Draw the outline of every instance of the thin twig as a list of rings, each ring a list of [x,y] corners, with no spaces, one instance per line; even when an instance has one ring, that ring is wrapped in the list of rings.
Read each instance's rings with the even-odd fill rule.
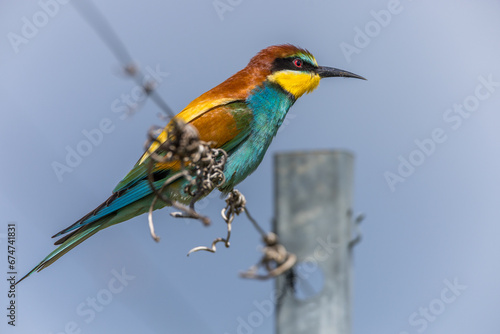
[[[249,212],[247,207],[245,207],[245,212],[247,216],[247,217],[251,222],[253,225],[261,235],[264,239],[267,236],[265,232],[259,225],[255,219],[250,215],[250,212]]]
[[[199,198],[203,197],[215,188],[223,184],[225,180],[223,170],[228,155],[224,150],[211,148],[211,144],[201,141],[195,128],[177,119],[173,119],[169,124],[169,135],[165,142],[160,143],[155,135],[154,130],[150,131],[146,147],[149,148],[154,142],[160,146],[153,152],[149,152],[148,176],[147,180],[155,196],[150,206],[148,217],[151,235],[155,241],[160,240],[154,231],[154,226],[152,218],[152,212],[158,200],[162,201],[167,205],[174,207],[182,211],[171,213],[174,218],[190,218],[199,220],[205,225],[210,225],[210,219],[196,212],[194,205]],[[187,180],[188,184],[183,190],[193,198],[188,207],[168,198],[164,195],[165,188],[182,179]],[[155,183],[153,176],[155,163],[171,163],[180,162],[180,171],[164,181],[159,190]]]
[[[190,250],[187,255],[189,256],[191,253],[203,250],[208,251],[214,253],[216,252],[216,244],[223,241],[227,249],[230,245],[230,239],[232,228],[232,223],[235,216],[241,214],[245,209],[246,202],[245,197],[237,190],[235,189],[229,193],[226,199],[227,206],[221,211],[221,215],[223,219],[227,225],[227,234],[226,238],[216,238],[212,243],[211,247],[201,246],[196,247]]]
[[[150,96],[157,106],[171,118],[175,115],[172,110],[168,105],[155,90],[156,83],[153,81],[144,81],[145,76],[143,72],[138,69],[133,60],[130,54],[116,32],[113,29],[105,17],[101,13],[91,0],[85,1],[73,1],[72,3],[80,14],[95,31],[104,43],[111,51],[122,65],[124,72],[132,78],[141,87],[146,96]]]

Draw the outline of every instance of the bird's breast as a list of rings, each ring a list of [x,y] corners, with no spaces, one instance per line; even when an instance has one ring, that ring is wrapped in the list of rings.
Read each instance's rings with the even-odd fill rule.
[[[248,108],[250,108],[253,114],[253,119],[250,125],[249,136],[236,147],[229,152],[228,160],[225,169],[226,182],[221,189],[223,191],[229,191],[240,182],[255,170],[261,162],[272,140],[276,134],[284,119],[289,109],[295,101],[294,97],[275,84],[270,82],[266,82],[262,85],[254,89],[246,101]]]

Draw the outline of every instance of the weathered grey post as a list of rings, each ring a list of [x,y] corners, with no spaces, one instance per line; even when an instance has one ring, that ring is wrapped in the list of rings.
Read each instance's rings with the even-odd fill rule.
[[[279,154],[275,156],[275,224],[274,229],[283,245],[298,257],[298,262],[293,271],[293,275],[281,276],[276,280],[278,298],[276,313],[276,325],[278,334],[308,333],[313,334],[349,334],[351,330],[350,320],[351,306],[351,256],[350,247],[352,218],[353,172],[354,156],[346,151],[316,151]]]

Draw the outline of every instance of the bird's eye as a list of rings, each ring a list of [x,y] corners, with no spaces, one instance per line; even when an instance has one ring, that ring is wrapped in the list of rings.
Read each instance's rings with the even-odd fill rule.
[[[297,58],[298,59],[294,59],[293,61],[294,65],[298,68],[301,68],[303,64],[303,61],[302,60]]]

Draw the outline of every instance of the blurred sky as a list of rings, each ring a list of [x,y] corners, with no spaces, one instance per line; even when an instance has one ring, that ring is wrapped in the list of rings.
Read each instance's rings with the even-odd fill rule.
[[[411,334],[416,333],[499,333],[498,311],[500,307],[499,183],[500,39],[499,30],[500,2],[492,0],[386,1],[357,2],[316,0],[298,1],[230,0],[211,1],[130,1],[104,0],[97,4],[141,67],[167,72],[157,90],[175,111],[245,66],[256,51],[273,44],[292,43],[311,50],[321,65],[338,67],[364,76],[369,80],[325,79],[317,91],[300,99],[292,108],[284,127],[278,134],[259,169],[238,187],[246,196],[251,213],[269,230],[273,212],[272,156],[275,152],[321,149],[347,149],[356,155],[354,212],[364,212],[363,240],[355,249],[354,272],[353,333]],[[163,124],[157,107],[149,100],[137,113],[125,118],[116,109],[123,94],[129,94],[136,85],[122,74],[118,61],[71,4],[49,5],[55,1],[0,1],[0,97],[3,119],[0,123],[1,170],[0,183],[0,261],[2,273],[7,273],[6,232],[9,221],[17,224],[17,270],[23,275],[53,249],[51,236],[101,203],[141,155],[149,126]],[[230,249],[219,246],[216,254],[200,253],[185,257],[188,250],[225,234],[225,225],[218,217],[224,202],[214,195],[198,207],[215,221],[211,228],[169,217],[169,209],[155,212],[156,229],[162,240],[156,244],[150,237],[145,215],[97,234],[45,270],[27,279],[18,288],[16,328],[6,324],[7,281],[0,280],[1,333],[238,333],[239,318],[246,321],[262,301],[269,300],[273,284],[239,279],[237,274],[259,260],[260,237],[243,216],[235,221]],[[86,138],[83,132],[98,128],[103,121],[109,132],[60,182],[52,167],[54,162],[65,163],[68,147],[73,150]],[[251,333],[274,333],[274,315],[264,315],[262,324],[251,328]],[[13,46],[12,33],[22,37],[23,27],[38,20],[38,32],[24,28],[29,37]],[[103,301],[95,312],[87,303],[98,296]],[[392,190],[385,178],[391,173]],[[351,54],[341,50],[349,43]],[[112,278],[122,275],[122,285]],[[53,16],[40,14],[46,8]]]

